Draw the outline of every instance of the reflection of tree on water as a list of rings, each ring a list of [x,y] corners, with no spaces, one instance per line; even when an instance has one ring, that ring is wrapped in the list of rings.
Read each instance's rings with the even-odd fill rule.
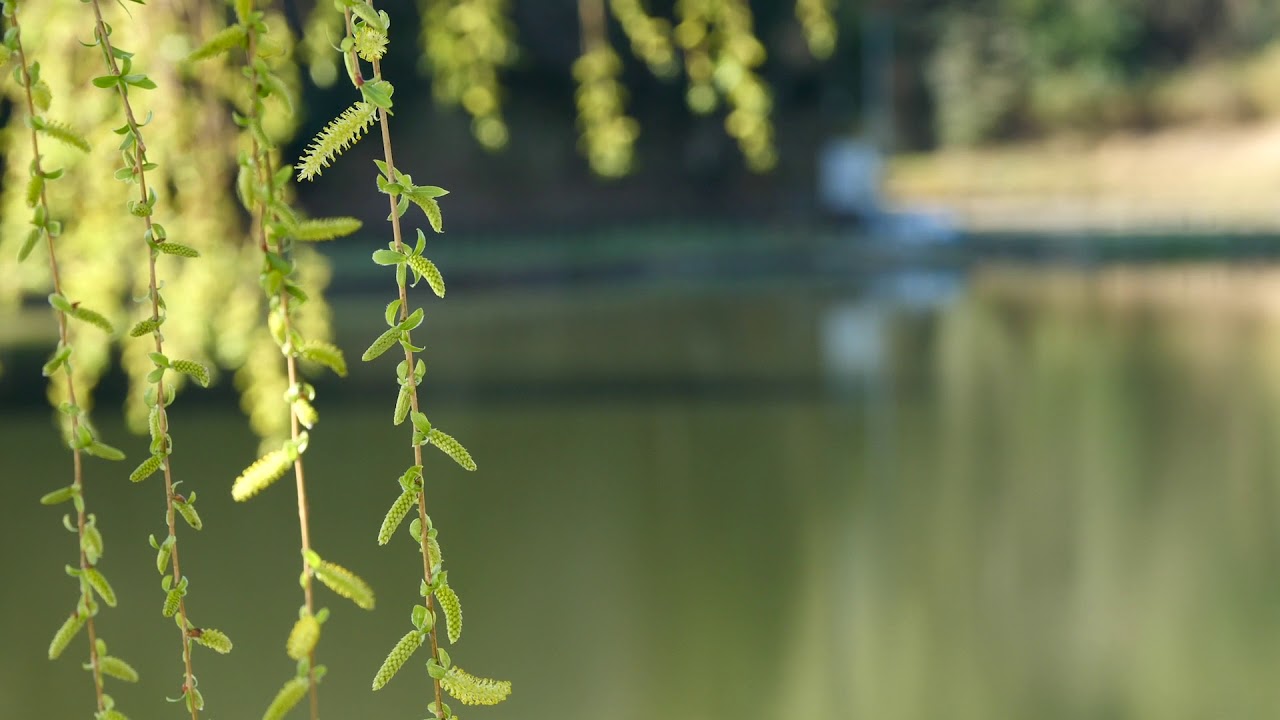
[[[1188,271],[1073,273],[980,273],[970,294],[896,348],[892,478],[866,479],[850,512],[824,530],[805,525],[830,558],[828,566],[809,569],[797,595],[814,608],[837,599],[848,622],[833,639],[834,622],[809,611],[787,657],[794,679],[784,692],[816,717],[923,718],[1115,717],[1126,718],[1256,717],[1280,709],[1280,696],[1270,681],[1280,658],[1270,637],[1280,626],[1274,607],[1273,559],[1280,545],[1274,498],[1276,399],[1274,273],[1247,278],[1202,268]],[[851,667],[841,681],[826,673],[842,655],[832,648],[850,648]]]

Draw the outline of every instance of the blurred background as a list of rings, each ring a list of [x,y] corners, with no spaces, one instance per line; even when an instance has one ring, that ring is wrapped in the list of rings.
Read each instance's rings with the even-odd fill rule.
[[[398,164],[419,183],[442,185],[445,231],[427,246],[450,285],[447,302],[415,291],[426,310],[426,412],[471,449],[480,471],[465,475],[441,455],[427,467],[429,504],[468,623],[453,658],[469,670],[514,681],[510,701],[463,717],[639,720],[644,717],[929,720],[1268,718],[1280,711],[1280,485],[1280,265],[1280,6],[1266,0],[582,0],[400,0],[381,3],[392,19],[387,74],[397,87],[392,128]],[[218,369],[214,388],[183,392],[173,413],[176,475],[200,494],[203,532],[179,531],[193,617],[230,634],[237,647],[227,658],[195,651],[209,718],[257,718],[293,668],[282,647],[299,603],[296,514],[287,482],[240,506],[229,499],[230,482],[282,429],[280,356],[261,328],[256,252],[233,194],[237,56],[193,67],[182,60],[227,20],[217,3],[173,2],[108,9],[121,43],[160,87],[137,98],[156,118],[148,128],[169,236],[200,248],[201,260],[166,265],[173,355],[203,359]],[[332,336],[352,362],[348,379],[316,375],[320,419],[307,454],[314,542],[322,554],[363,574],[379,594],[372,614],[320,590],[333,615],[320,646],[325,718],[421,717],[428,679],[417,661],[376,695],[368,684],[416,602],[418,556],[407,538],[380,549],[374,538],[409,454],[389,425],[396,391],[391,363],[354,360],[381,328],[392,280],[367,258],[388,240],[385,199],[373,187],[377,145],[364,140],[294,198],[307,215],[351,214],[366,223],[356,236],[297,254],[311,301],[302,320],[312,337]],[[74,543],[37,499],[71,475],[39,372],[56,340],[43,261],[15,262],[30,212],[23,205],[30,148],[9,81],[0,204],[0,522],[0,718],[84,718],[93,688],[71,652],[47,663],[47,641],[74,604]],[[98,73],[83,5],[23,2],[24,41],[53,93],[52,111],[95,144],[87,155],[48,143],[48,160],[69,170],[51,189],[68,291],[126,327],[137,317],[139,242],[114,173],[118,106],[87,84]],[[121,607],[99,615],[100,633],[144,678],[110,691],[133,720],[173,717],[181,663],[145,537],[162,532],[164,501],[157,481],[130,485],[127,468],[91,460],[85,478]],[[287,164],[354,96],[328,45],[341,36],[330,3],[284,2],[269,15],[297,112],[268,124]],[[78,381],[94,388],[94,418],[105,440],[140,458],[138,375],[150,368],[140,344],[87,330],[77,334]]]

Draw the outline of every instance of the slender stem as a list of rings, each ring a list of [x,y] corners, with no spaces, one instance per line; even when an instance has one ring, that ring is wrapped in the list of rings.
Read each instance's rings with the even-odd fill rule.
[[[117,88],[128,125],[136,143],[133,170],[138,180],[141,203],[149,202],[149,194],[145,171],[146,147],[124,84],[118,83]],[[171,458],[167,456],[163,464],[166,498],[166,515],[169,537],[173,539],[171,554],[171,568],[175,586],[182,578],[176,529],[174,484],[172,479]],[[95,32],[110,74],[120,75],[107,27],[102,15],[99,0],[91,0],[96,22]],[[184,695],[194,687],[191,652],[190,625],[185,607],[185,600],[180,600],[178,610],[181,621],[180,630],[185,670]],[[151,305],[151,319],[158,324],[160,319],[159,295],[155,251],[148,247],[149,294]],[[163,375],[156,383],[155,401],[162,435],[168,434]],[[163,354],[162,336],[158,328],[152,333],[156,352]],[[151,216],[143,217],[148,237],[154,237]],[[194,702],[188,702],[192,720],[198,720],[200,714]]]
[[[602,0],[578,0],[578,9],[581,31],[581,49],[584,54],[607,43],[607,35],[605,9]]]
[[[294,462],[294,470],[303,565],[303,591],[307,615],[314,615],[312,584],[312,571],[306,557],[311,547],[309,536],[309,516],[303,460],[300,453]],[[298,377],[296,358],[291,342],[291,318],[288,293],[282,288],[278,294],[286,344],[284,354],[290,388],[298,388]],[[273,175],[269,148],[261,147],[256,136],[252,136],[252,152],[259,181],[265,185],[269,183]],[[267,205],[265,197],[259,197],[255,210],[255,229],[261,251],[265,254],[271,251],[266,228]],[[318,688],[315,677],[315,648],[309,654],[308,671],[311,719],[319,719]],[[248,35],[247,57],[249,66],[253,68],[257,50],[258,33],[251,29]],[[300,421],[291,404],[290,409],[291,439],[296,443],[300,438]],[[250,118],[256,121],[262,104],[255,94],[250,104]],[[275,251],[282,254],[284,250],[282,239],[277,238]]]
[[[83,502],[84,488],[81,450],[73,446],[73,486],[77,495],[81,498],[77,511],[77,529],[79,540],[79,565],[82,572],[90,567],[83,547],[86,524],[86,515]],[[23,81],[28,118],[36,118],[36,111],[31,89],[32,81],[22,41],[18,12],[15,7],[10,19],[17,33],[15,40]],[[96,632],[94,617],[91,613],[86,620],[94,685],[98,712],[105,709],[104,701],[103,680],[96,643]],[[45,234],[54,293],[63,295],[61,277],[52,235],[46,229]],[[69,357],[63,367],[68,401],[73,405],[78,405],[71,362]],[[67,317],[63,311],[55,309],[61,347],[70,347]],[[35,173],[42,174],[41,155],[36,131],[32,129],[30,133]],[[51,217],[46,191],[42,185],[39,200],[46,218]],[[92,602],[91,591],[82,579],[81,593],[86,605]],[[77,437],[80,422],[77,414],[71,416],[71,437]]]
[[[427,586],[431,586],[432,578],[427,529],[429,525],[425,496],[426,482],[418,495],[418,509],[421,528],[420,541],[420,550],[423,560],[423,577]],[[396,176],[389,126],[389,118],[386,109],[379,108],[378,113],[384,156],[389,180],[394,180]],[[411,410],[416,413],[420,411],[416,380],[414,353],[405,342],[406,380],[409,389]],[[394,242],[397,252],[405,252],[396,197],[388,194]],[[407,289],[404,283],[397,283],[400,302],[400,321],[405,321],[409,315]],[[441,682],[433,677],[436,713],[438,718],[443,718],[443,700]],[[432,657],[438,660],[438,642],[435,624],[429,632]],[[420,444],[413,443],[414,465],[423,466],[422,448]],[[376,58],[372,63],[374,78],[382,78],[380,63]],[[346,10],[347,35],[353,35],[351,12]],[[425,598],[425,605],[429,613],[433,611],[433,595],[429,592]]]

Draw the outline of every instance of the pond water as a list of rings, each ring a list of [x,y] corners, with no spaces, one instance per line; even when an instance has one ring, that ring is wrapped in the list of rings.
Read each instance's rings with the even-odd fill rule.
[[[542,292],[454,300],[430,327],[429,407],[432,420],[468,445],[481,469],[466,475],[439,456],[428,467],[428,497],[467,624],[453,659],[471,671],[513,680],[514,696],[496,709],[455,708],[464,718],[626,720],[656,717],[948,720],[1263,718],[1280,708],[1280,270],[1196,265],[1086,270],[979,267],[969,272],[890,275],[854,288],[789,286],[649,292]],[[373,614],[320,590],[333,613],[318,652],[330,671],[320,691],[326,718],[417,718],[425,715],[426,674],[417,661],[376,695],[368,684],[387,651],[406,629],[422,566],[406,534],[380,549],[375,533],[411,455],[389,425],[394,388],[381,379],[389,364],[320,390],[321,419],[308,454],[315,544],[321,553],[364,574],[379,595]],[[175,408],[175,473],[199,493],[205,531],[181,534],[194,621],[228,631],[237,647],[228,657],[197,650],[196,667],[212,718],[257,718],[292,668],[282,645],[299,603],[296,516],[286,481],[243,506],[230,502],[229,486],[256,446],[229,399]],[[72,606],[73,586],[60,567],[74,557],[57,512],[35,502],[69,473],[43,410],[10,408],[1,413],[0,554],[0,718],[86,718],[91,686],[71,652],[53,664],[44,659],[49,638]],[[133,720],[173,717],[182,676],[175,628],[158,613],[163,599],[146,536],[161,532],[163,503],[157,478],[135,487],[116,467],[90,464],[89,499],[108,543],[103,566],[121,602],[98,619],[112,652],[135,662],[144,682],[110,690]],[[104,410],[97,414],[105,435],[136,455],[145,448]]]

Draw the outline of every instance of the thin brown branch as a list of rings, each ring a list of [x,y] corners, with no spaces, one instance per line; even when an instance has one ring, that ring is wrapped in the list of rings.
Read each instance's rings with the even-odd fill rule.
[[[309,516],[303,460],[300,453],[294,462],[294,470],[303,566],[302,583],[307,615],[314,615],[312,580],[313,573],[306,558],[311,547],[309,536]],[[256,136],[252,134],[252,154],[260,183],[268,188],[273,175],[269,148],[261,147]],[[266,228],[267,202],[265,197],[259,197],[255,211],[255,229],[263,256],[272,251]],[[311,720],[319,720],[318,688],[315,676],[315,648],[308,655],[308,672]],[[282,287],[278,294],[286,344],[291,343],[292,334],[289,295]],[[297,363],[294,349],[290,346],[284,354],[290,387],[296,389],[298,385]],[[249,67],[255,67],[258,33],[251,28],[248,36],[247,59]],[[296,410],[290,405],[291,439],[297,444],[301,435],[300,422]],[[260,121],[258,114],[261,102],[255,94],[250,104],[250,119],[255,122]],[[283,239],[276,238],[275,252],[283,254]]]
[[[10,20],[17,32],[15,43],[22,74],[28,118],[36,118],[34,98],[31,90],[32,80],[21,37],[21,31],[17,8],[14,8]],[[91,613],[86,621],[90,656],[97,708],[100,712],[105,709],[104,699],[103,680],[96,643],[96,631],[94,618]],[[47,246],[54,292],[63,296],[61,278],[53,236],[46,230],[44,234]],[[90,567],[83,547],[86,524],[86,513],[82,501],[77,508],[77,527],[79,542],[79,565],[82,572]],[[73,485],[77,494],[83,502],[84,486],[81,450],[73,446]],[[71,361],[69,357],[63,367],[68,401],[73,405],[78,405]],[[65,312],[54,308],[58,324],[59,340],[62,347],[70,347],[67,317]],[[42,174],[41,155],[37,133],[33,127],[29,132],[33,154],[33,166],[36,173]],[[45,188],[41,186],[39,201],[46,218],[52,217]],[[71,416],[71,437],[77,437],[80,422],[77,414]],[[81,580],[82,599],[92,603],[91,590]]]
[[[117,83],[117,89],[128,125],[136,144],[133,169],[138,181],[141,203],[148,203],[149,195],[145,169],[146,159],[146,146],[124,83]],[[163,465],[166,499],[166,517],[169,535],[173,540],[170,558],[174,585],[182,579],[177,538],[171,458],[167,456]],[[120,72],[110,40],[108,28],[103,18],[99,0],[91,0],[95,18],[95,33],[110,74],[119,76]],[[191,642],[188,631],[191,626],[185,607],[185,600],[180,600],[178,612],[182,622],[180,630],[185,670],[184,694],[195,689],[192,667]],[[151,304],[151,319],[158,324],[160,319],[159,292],[157,279],[156,252],[148,246],[149,293]],[[161,434],[168,435],[168,429],[163,376],[156,384],[156,411],[159,415]],[[159,327],[152,333],[156,352],[163,354],[163,340]],[[143,217],[148,237],[154,237],[151,215]],[[194,702],[187,702],[193,720],[199,720],[199,711]]]

